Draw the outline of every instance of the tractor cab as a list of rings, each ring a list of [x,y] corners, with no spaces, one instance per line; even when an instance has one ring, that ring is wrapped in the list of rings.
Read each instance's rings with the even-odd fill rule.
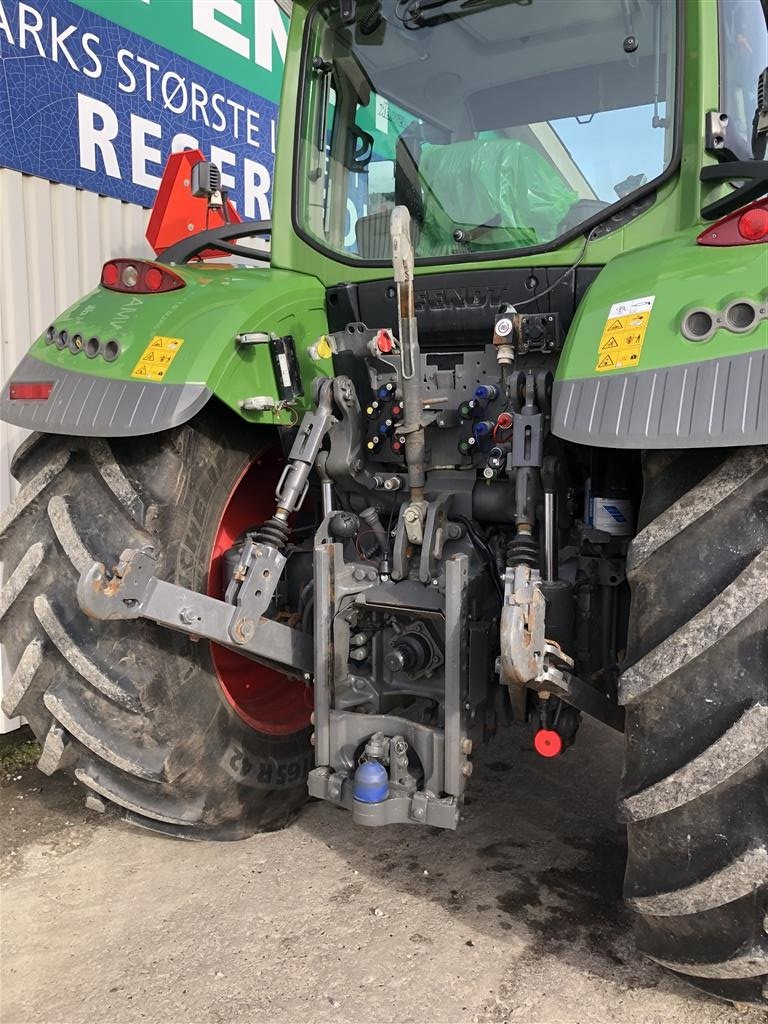
[[[559,246],[611,216],[635,208],[671,176],[680,145],[680,13],[675,3],[658,0],[587,2],[565,5],[548,3],[396,3],[320,4],[310,8],[304,31],[296,137],[294,215],[296,231],[311,245],[342,262],[367,264],[389,259],[389,215],[396,204],[410,209],[417,264],[455,263],[531,253]]]

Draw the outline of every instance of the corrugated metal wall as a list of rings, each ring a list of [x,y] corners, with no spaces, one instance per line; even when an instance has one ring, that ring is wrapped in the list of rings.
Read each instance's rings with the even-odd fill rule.
[[[152,255],[144,237],[149,211],[120,201],[0,168],[0,377],[4,382],[31,343],[58,314],[97,284],[102,264],[110,257]],[[0,508],[5,508],[18,489],[9,472],[10,459],[27,432],[0,422]],[[10,722],[0,713],[0,733],[19,725],[19,719]],[[0,693],[10,674],[4,659],[0,669]]]

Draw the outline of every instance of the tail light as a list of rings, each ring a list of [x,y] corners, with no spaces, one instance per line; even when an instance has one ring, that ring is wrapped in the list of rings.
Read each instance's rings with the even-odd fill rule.
[[[768,242],[768,197],[750,204],[726,216],[709,227],[697,237],[697,244],[712,246],[725,246],[744,245]]]
[[[101,285],[108,289],[120,292],[143,294],[153,294],[167,292],[185,287],[184,279],[166,267],[148,261],[125,259],[113,259],[103,265],[101,277]]]
[[[9,384],[9,398],[12,400],[48,400],[52,391],[54,386],[52,382],[19,382]]]

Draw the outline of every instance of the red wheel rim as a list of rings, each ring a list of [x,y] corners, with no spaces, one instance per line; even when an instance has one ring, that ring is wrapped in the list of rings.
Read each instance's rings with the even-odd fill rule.
[[[312,691],[301,682],[218,645],[210,644],[214,668],[224,696],[242,720],[259,732],[272,735],[285,735],[299,731],[309,725],[312,708]],[[273,512],[275,488],[282,468],[281,456],[277,448],[271,447],[261,453],[242,473],[225,503],[216,532],[208,572],[208,594],[219,599],[223,598],[223,555],[246,529],[265,521]]]

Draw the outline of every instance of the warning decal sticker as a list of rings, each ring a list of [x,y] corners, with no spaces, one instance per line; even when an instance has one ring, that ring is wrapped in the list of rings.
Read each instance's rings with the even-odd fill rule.
[[[600,372],[615,369],[636,367],[639,363],[645,335],[655,296],[647,296],[614,304],[610,310],[598,346],[597,362],[595,369]]]
[[[183,344],[183,339],[160,336],[154,336],[131,372],[131,377],[147,380],[160,381],[164,378],[167,370]]]

